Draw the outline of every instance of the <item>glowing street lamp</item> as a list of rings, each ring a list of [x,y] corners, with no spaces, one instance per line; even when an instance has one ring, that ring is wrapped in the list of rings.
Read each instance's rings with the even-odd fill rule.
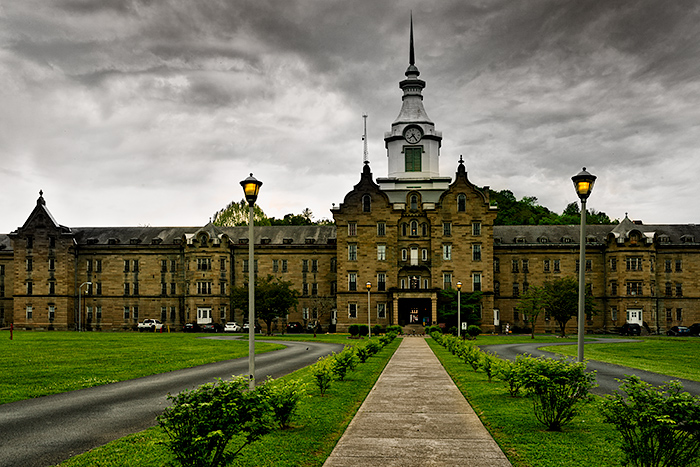
[[[577,194],[581,201],[580,241],[579,273],[578,312],[578,337],[577,342],[578,352],[578,362],[583,362],[584,358],[585,304],[585,276],[586,218],[586,202],[592,191],[593,186],[597,177],[587,172],[584,166],[583,170],[572,178],[573,183]]]
[[[368,337],[371,338],[371,313],[370,298],[371,282],[366,282],[367,293],[368,315]]]
[[[253,210],[262,182],[254,178],[252,172],[249,177],[240,182],[249,206],[249,238],[248,242],[249,246],[249,258],[248,262],[249,266],[249,282],[248,286],[249,292],[249,314],[248,318],[249,328],[249,387],[252,391],[255,387],[255,323],[254,300],[255,287],[254,280],[254,214]]]

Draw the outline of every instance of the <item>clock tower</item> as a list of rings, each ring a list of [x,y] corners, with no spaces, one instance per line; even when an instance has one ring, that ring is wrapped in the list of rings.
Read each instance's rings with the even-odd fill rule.
[[[435,130],[435,126],[424,109],[422,92],[426,82],[418,78],[420,73],[415,63],[412,20],[411,19],[410,38],[409,65],[405,73],[406,78],[398,84],[403,92],[401,111],[391,126],[391,131],[385,133],[384,139],[388,158],[388,177],[376,179],[382,190],[392,191],[423,190],[434,190],[445,191],[451,179],[439,175],[439,159],[442,137],[441,132]]]

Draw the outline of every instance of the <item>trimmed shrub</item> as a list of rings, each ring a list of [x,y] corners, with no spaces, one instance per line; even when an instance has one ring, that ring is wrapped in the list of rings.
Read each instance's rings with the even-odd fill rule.
[[[333,379],[333,371],[334,361],[333,354],[325,357],[320,357],[319,359],[315,364],[311,366],[311,371],[314,378],[314,382],[320,392],[321,396],[324,396],[326,392],[330,387]]]
[[[357,324],[351,324],[348,328],[348,332],[350,333],[351,337],[355,337],[359,335],[359,325]]]
[[[467,329],[467,333],[472,339],[479,335],[481,331],[480,327],[475,325],[469,325]]]
[[[357,360],[354,347],[347,346],[338,354],[333,353],[333,364],[332,369],[333,373],[338,380],[343,381],[348,372],[352,371],[357,366]]]
[[[403,331],[403,329],[401,326],[397,325],[389,325],[391,326],[387,326],[387,333],[395,332],[397,335],[401,335]]]
[[[535,417],[546,426],[548,431],[561,431],[561,427],[573,419],[577,414],[579,405],[590,400],[589,390],[595,386],[595,372],[587,373],[585,362],[573,363],[563,358],[561,359],[524,357],[521,363],[524,367],[523,376],[523,386],[530,394],[535,395],[533,401]]]
[[[619,388],[627,394],[625,398],[618,390],[606,397],[603,404],[603,416],[605,421],[615,425],[623,438],[622,449],[626,458],[627,465],[642,467],[662,466],[675,467],[694,465],[700,454],[700,397],[694,397],[684,391],[679,381],[671,381],[657,389],[635,376],[626,376]]]
[[[359,325],[359,335],[363,337],[366,336],[368,336],[369,332],[369,328],[368,325],[362,324],[363,325]]]
[[[378,336],[384,332],[384,327],[381,325],[377,324],[372,327],[372,335],[377,336]]]
[[[262,391],[258,390],[249,391],[248,379],[244,377],[235,377],[230,381],[218,380],[213,383],[207,383],[194,390],[185,390],[176,396],[168,395],[168,399],[174,403],[156,418],[169,439],[164,443],[181,465],[189,467],[220,466],[230,463],[241,450],[275,428],[272,412]],[[227,446],[235,436],[238,443],[238,449],[226,451]]]
[[[267,401],[271,408],[278,423],[280,428],[289,428],[291,419],[296,411],[301,400],[307,396],[305,386],[298,381],[294,380],[286,382],[276,382],[270,377],[259,389],[267,399]]]

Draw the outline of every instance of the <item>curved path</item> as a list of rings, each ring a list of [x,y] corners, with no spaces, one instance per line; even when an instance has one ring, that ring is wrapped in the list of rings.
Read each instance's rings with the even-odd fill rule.
[[[597,371],[596,379],[599,386],[590,391],[596,394],[609,394],[618,388],[620,384],[616,379],[621,379],[626,375],[635,375],[654,386],[658,386],[670,380],[677,380],[681,382],[685,390],[693,395],[700,395],[700,382],[680,378],[641,370],[619,365],[610,364],[592,360],[587,360],[587,369]],[[560,357],[560,355],[550,352],[538,350],[539,347],[562,345],[576,345],[576,343],[563,342],[559,343],[533,343],[503,344],[478,346],[485,351],[492,351],[502,357],[513,361],[519,354],[530,354],[534,356]],[[642,341],[631,339],[586,339],[584,344],[609,343],[623,343],[631,345]]]
[[[156,425],[155,417],[169,404],[165,397],[169,393],[176,394],[185,389],[190,389],[218,378],[227,379],[233,375],[248,374],[248,356],[242,358],[209,364],[76,391],[0,405],[0,467],[19,466],[25,467],[54,465],[70,457],[124,436]],[[256,355],[256,381],[263,381],[266,376],[279,377],[314,363],[319,357],[342,349],[342,345],[314,342],[273,341],[286,345],[285,349]],[[233,336],[216,336],[222,339],[233,339]]]

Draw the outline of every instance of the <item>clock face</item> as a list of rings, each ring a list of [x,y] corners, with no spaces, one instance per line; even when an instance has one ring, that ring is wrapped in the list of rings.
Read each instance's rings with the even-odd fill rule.
[[[407,142],[413,144],[418,143],[421,139],[423,135],[421,129],[417,127],[408,127],[404,132],[404,137]]]

